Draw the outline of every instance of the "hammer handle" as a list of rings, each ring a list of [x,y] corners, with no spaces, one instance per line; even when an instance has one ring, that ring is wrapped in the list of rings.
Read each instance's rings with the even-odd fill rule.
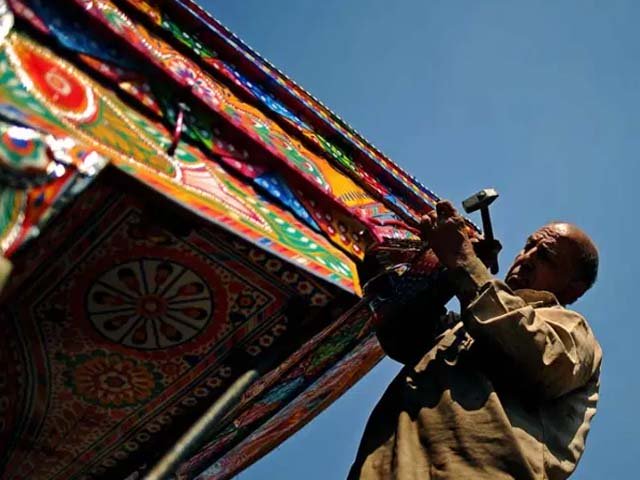
[[[494,238],[491,220],[488,207],[483,207],[485,208],[481,208],[481,217],[482,219],[484,236],[485,240],[491,241],[495,239]],[[491,273],[494,274],[498,273],[499,269],[497,254],[492,260],[490,268]]]
[[[481,216],[483,227],[484,238],[487,240],[494,240],[491,220],[489,211],[488,207],[481,208]]]

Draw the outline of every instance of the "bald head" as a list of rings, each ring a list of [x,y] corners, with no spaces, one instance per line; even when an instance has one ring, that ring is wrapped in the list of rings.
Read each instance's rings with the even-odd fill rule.
[[[559,301],[564,304],[572,303],[592,286],[597,276],[598,264],[598,253],[595,245],[588,235],[575,225],[567,222],[553,222],[544,226],[532,234],[528,239],[524,248],[516,258],[505,279],[512,288],[527,288],[550,291],[555,294]]]
[[[585,291],[589,289],[595,282],[597,277],[599,262],[599,254],[596,246],[593,241],[584,231],[574,224],[566,222],[553,222],[548,224],[561,232],[562,236],[572,243],[574,247],[576,256],[576,266],[575,279],[585,283]]]

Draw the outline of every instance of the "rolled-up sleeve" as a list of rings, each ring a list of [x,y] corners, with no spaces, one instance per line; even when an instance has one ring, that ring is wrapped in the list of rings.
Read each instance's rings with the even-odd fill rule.
[[[596,366],[599,348],[591,330],[582,315],[559,306],[535,308],[513,293],[506,284],[496,280],[490,280],[481,287],[477,296],[464,310],[463,321],[467,330],[474,339],[500,351],[512,362],[523,382],[546,398],[555,398],[582,386],[590,379]]]

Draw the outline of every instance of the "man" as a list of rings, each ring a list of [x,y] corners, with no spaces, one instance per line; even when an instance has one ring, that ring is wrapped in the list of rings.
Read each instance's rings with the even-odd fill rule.
[[[598,263],[597,249],[587,235],[572,224],[556,223],[546,225],[531,236],[508,272],[504,283],[493,278],[475,254],[473,244],[467,235],[464,222],[449,202],[440,202],[435,212],[423,218],[423,234],[442,264],[450,271],[461,308],[461,316],[448,315],[449,322],[435,339],[424,338],[424,348],[420,356],[414,357],[408,351],[405,358],[420,358],[416,363],[408,363],[388,388],[369,419],[357,456],[348,478],[367,480],[500,480],[566,479],[573,471],[582,453],[591,418],[595,414],[598,395],[601,350],[584,318],[563,306],[577,300],[595,281]],[[394,329],[383,325],[377,330],[382,345],[393,340]],[[396,317],[397,331],[406,327]]]

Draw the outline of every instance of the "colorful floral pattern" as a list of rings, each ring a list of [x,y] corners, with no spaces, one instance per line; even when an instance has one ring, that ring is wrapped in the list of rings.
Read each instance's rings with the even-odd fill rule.
[[[142,258],[116,266],[99,276],[87,295],[87,314],[96,329],[108,339],[132,348],[147,349],[169,348],[192,339],[206,328],[213,315],[214,303],[210,289],[204,280],[194,272],[183,266],[163,259]]]
[[[145,364],[117,354],[107,354],[102,351],[95,351],[90,355],[82,355],[72,359],[67,359],[66,363],[69,369],[66,373],[67,377],[67,384],[77,396],[90,403],[109,408],[120,408],[138,405],[147,401],[154,396],[158,394],[162,386],[159,381],[160,376],[154,373],[151,364]]]
[[[102,469],[135,461],[133,455],[148,456],[174,423],[190,424],[193,417],[181,418],[182,413],[195,411],[212,402],[239,371],[233,355],[244,352],[257,361],[269,352],[292,323],[305,322],[298,315],[287,320],[289,298],[306,305],[328,306],[337,291],[290,264],[222,230],[196,222],[179,235],[159,220],[149,221],[153,216],[136,197],[139,191],[122,194],[101,181],[74,203],[64,218],[31,245],[30,255],[15,258],[19,284],[13,288],[11,307],[0,310],[0,325],[8,324],[18,332],[0,338],[0,352],[8,352],[11,343],[27,350],[19,353],[20,370],[31,373],[24,383],[34,403],[25,402],[24,429],[16,432],[20,445],[33,445],[33,449],[16,449],[7,478],[57,479],[101,476]],[[115,335],[103,319],[96,323],[96,313],[113,320],[112,306],[131,312],[129,304],[160,326],[161,300],[195,318],[211,305],[211,317],[197,334],[159,349],[149,342],[141,346]],[[26,391],[15,392],[21,404]],[[146,292],[163,292],[152,299]],[[51,257],[50,250],[61,253]]]
[[[94,151],[86,148],[70,137],[55,137],[30,128],[4,122],[0,122],[0,251],[7,255],[18,247],[45,224],[54,212],[61,208],[69,198],[69,193],[78,194],[106,165],[106,160]]]
[[[22,28],[10,33],[13,17],[0,0],[0,116],[17,124],[0,129],[1,182],[11,174],[41,176],[47,184],[22,190],[0,186],[0,246],[16,265],[0,315],[0,426],[12,429],[8,440],[0,436],[4,476],[40,480],[125,478],[162,451],[247,367],[270,362],[285,334],[294,331],[301,344],[244,394],[230,423],[181,468],[188,478],[208,468],[202,478],[227,478],[268,451],[322,410],[382,357],[370,332],[368,307],[361,301],[356,265],[374,241],[413,240],[404,228],[380,223],[415,216],[414,207],[428,207],[429,196],[313,98],[267,64],[212,19],[203,21],[216,35],[197,27],[191,31],[168,17],[169,11],[182,20],[202,15],[190,0],[170,1],[160,9],[148,0],[75,0],[64,13],[45,0],[10,0]],[[104,165],[96,159],[105,158],[115,166],[95,181],[91,190],[80,193]],[[38,239],[19,250],[47,217],[55,219]],[[55,216],[63,200],[81,195],[63,214]],[[28,36],[33,31],[52,45],[53,50]]]
[[[363,188],[335,168],[329,161],[313,152],[291,136],[276,122],[272,120],[259,109],[242,100],[229,88],[204,71],[199,65],[179,53],[170,45],[154,35],[141,24],[133,22],[109,0],[98,0],[91,3],[90,14],[150,58],[176,81],[182,86],[187,88],[210,108],[240,130],[251,139],[258,142],[268,151],[295,172],[318,189],[321,197],[335,209],[340,210],[346,207],[339,193],[335,191],[332,180],[339,177],[341,183],[350,183],[349,190],[355,192],[358,197],[366,198],[366,203],[377,202]],[[330,144],[324,139],[315,134],[304,135],[316,143],[350,172],[360,171],[337,147],[327,148]],[[305,132],[309,131],[307,127],[295,120],[295,116],[283,106],[275,106],[275,99],[269,100],[264,94],[251,88],[251,84],[240,80],[234,75],[237,81],[244,86],[271,109],[275,109],[278,114],[283,115]],[[354,209],[343,213],[358,219],[361,214],[361,210]],[[365,221],[357,228],[360,230],[369,228],[369,223]],[[360,182],[364,178],[356,177]]]
[[[358,174],[366,181],[366,172],[371,171],[378,177],[385,179],[385,184],[392,184],[398,187],[396,193],[418,209],[423,209],[438,200],[438,196],[419,182],[416,178],[406,173],[370,144],[357,132],[339,117],[306,91],[279,71],[227,29],[217,20],[209,15],[192,0],[182,0],[161,11],[154,10],[155,22],[168,28],[171,12],[178,11],[180,16],[189,15],[192,25],[197,25],[201,41],[207,39],[209,43],[222,44],[232,49],[245,62],[238,62],[235,68],[229,68],[230,71],[258,69],[267,79],[264,85],[269,85],[270,89],[300,107],[313,118],[317,119],[342,138],[350,151],[355,147],[357,162],[361,167],[357,168]],[[316,135],[316,140],[329,149],[325,150],[337,161],[348,167],[354,165],[354,161],[348,158],[333,145],[329,146],[325,139],[305,128],[311,136]],[[392,194],[386,199],[401,210],[407,207]],[[279,102],[277,107],[284,115],[283,109],[290,114],[290,110]],[[144,11],[148,9],[138,7],[138,0],[127,1]],[[262,101],[271,102],[274,97],[270,95]],[[296,117],[294,123],[303,124]],[[206,25],[207,29],[203,30],[200,25]],[[176,35],[174,26],[170,31]],[[238,82],[245,85],[242,79]],[[197,49],[193,51],[198,54]]]
[[[17,121],[65,135],[74,135],[126,171],[133,173],[141,180],[182,202],[190,208],[197,208],[200,213],[225,225],[235,222],[241,235],[247,234],[259,244],[287,257],[293,256],[300,258],[297,262],[310,270],[346,287],[358,291],[355,265],[320,236],[303,227],[291,216],[274,206],[257,198],[254,190],[231,176],[219,165],[213,163],[199,151],[186,145],[179,147],[174,157],[168,157],[166,149],[171,142],[169,135],[162,128],[127,108],[119,101],[101,89],[83,74],[45,49],[15,34],[0,53],[0,113],[6,112]],[[48,92],[47,72],[54,72],[54,77],[68,80],[69,95],[56,104],[58,98]],[[96,115],[85,117],[86,109],[73,110],[73,105],[82,105],[83,92],[90,92],[97,109]],[[40,69],[28,68],[37,65]]]

